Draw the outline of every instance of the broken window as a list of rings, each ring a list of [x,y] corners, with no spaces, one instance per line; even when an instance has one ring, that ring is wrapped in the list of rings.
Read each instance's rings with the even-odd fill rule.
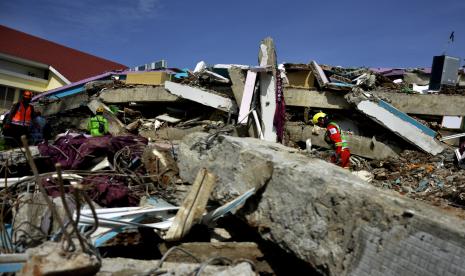
[[[13,88],[5,86],[0,86],[0,108],[5,109],[9,109],[13,103],[14,101],[15,92],[15,88]]]

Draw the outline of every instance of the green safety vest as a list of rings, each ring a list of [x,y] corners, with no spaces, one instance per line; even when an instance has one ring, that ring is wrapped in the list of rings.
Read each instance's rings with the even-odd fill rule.
[[[343,142],[335,143],[335,146],[342,146],[342,149],[349,149],[346,137],[341,130],[339,126],[339,125],[334,122],[330,122],[331,125],[335,126],[340,134],[341,140]]]
[[[102,136],[108,133],[109,126],[108,123],[107,119],[102,116],[103,115],[97,115],[89,119],[88,126],[88,130],[92,136]],[[100,127],[101,123],[103,126],[103,132],[100,131]]]

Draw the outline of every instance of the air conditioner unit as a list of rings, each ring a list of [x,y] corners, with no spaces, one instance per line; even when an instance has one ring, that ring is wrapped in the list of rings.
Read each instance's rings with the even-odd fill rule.
[[[442,85],[451,85],[455,86],[458,81],[458,72],[460,65],[460,60],[459,58],[442,55],[443,56],[434,56],[432,66],[429,86],[429,90],[440,90]]]

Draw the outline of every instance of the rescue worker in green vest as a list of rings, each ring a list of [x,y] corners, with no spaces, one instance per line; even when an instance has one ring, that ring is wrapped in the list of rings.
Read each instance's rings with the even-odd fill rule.
[[[89,120],[88,125],[88,130],[90,134],[94,137],[103,136],[109,133],[109,129],[108,120],[103,116],[104,110],[105,109],[102,106],[98,107],[96,111],[96,115]]]
[[[335,153],[331,158],[331,162],[349,170],[350,166],[350,152],[347,141],[345,135],[341,131],[340,127],[334,122],[331,122],[328,115],[322,112],[316,113],[313,118],[313,123],[318,126],[326,128],[325,141],[331,144],[335,147]]]

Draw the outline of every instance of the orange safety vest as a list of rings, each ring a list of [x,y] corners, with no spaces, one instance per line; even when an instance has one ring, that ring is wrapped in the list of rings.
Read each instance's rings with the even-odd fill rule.
[[[19,107],[14,116],[12,119],[12,124],[24,126],[29,126],[31,125],[32,113],[32,106],[30,105],[29,104],[27,108],[25,108],[22,102],[20,102],[19,105]]]

